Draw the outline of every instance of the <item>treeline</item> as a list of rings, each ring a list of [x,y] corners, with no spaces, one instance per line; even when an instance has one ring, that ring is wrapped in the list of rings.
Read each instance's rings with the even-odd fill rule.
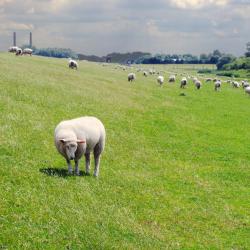
[[[78,55],[75,52],[68,48],[37,48],[33,46],[33,47],[30,48],[33,50],[33,54],[36,55],[49,57],[62,58],[67,58],[78,59]],[[23,49],[24,48],[28,48],[31,46],[25,45],[24,45],[20,47]]]
[[[135,63],[140,64],[218,64],[220,60],[225,54],[222,53],[218,50],[214,50],[213,53],[207,54],[201,54],[200,56],[196,56],[191,54],[184,54],[180,55],[176,54],[168,54],[166,55],[162,54],[158,54],[153,56],[151,55],[147,55],[136,60]]]
[[[94,55],[90,55],[78,54],[79,61],[80,60],[86,60],[96,62],[105,62],[118,63],[125,64],[130,63],[134,63],[140,58],[148,56],[151,56],[151,54],[146,52],[142,52],[136,51],[137,52],[125,53],[118,53],[114,52],[106,55],[106,56],[99,57]]]

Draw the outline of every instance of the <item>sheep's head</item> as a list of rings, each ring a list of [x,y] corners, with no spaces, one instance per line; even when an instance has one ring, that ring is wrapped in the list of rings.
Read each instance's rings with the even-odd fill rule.
[[[86,142],[83,140],[75,140],[77,141],[70,140],[60,139],[61,144],[62,143],[66,153],[68,160],[73,160],[75,159],[75,155],[78,145],[78,144],[82,144]]]

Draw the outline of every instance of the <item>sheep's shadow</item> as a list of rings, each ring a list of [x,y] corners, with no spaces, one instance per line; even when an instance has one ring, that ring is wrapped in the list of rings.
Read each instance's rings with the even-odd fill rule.
[[[84,171],[80,171],[79,175],[75,175],[73,172],[73,174],[69,174],[67,169],[63,168],[55,168],[49,167],[47,168],[40,168],[39,170],[40,172],[49,176],[55,177],[66,178],[76,176],[88,176]]]

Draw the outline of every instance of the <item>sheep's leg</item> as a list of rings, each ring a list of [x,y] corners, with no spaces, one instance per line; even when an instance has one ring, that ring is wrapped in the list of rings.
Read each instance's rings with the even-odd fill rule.
[[[90,153],[85,153],[85,157],[86,169],[86,174],[89,175],[90,173]]]
[[[71,174],[72,174],[72,167],[70,161],[71,160],[67,160],[68,169],[68,173]]]
[[[102,150],[102,146],[101,148],[100,144],[97,144],[94,149],[95,166],[94,172],[94,176],[97,177],[98,177],[99,173],[100,159],[101,154]]]
[[[76,175],[79,175],[79,160],[75,160],[75,171]]]

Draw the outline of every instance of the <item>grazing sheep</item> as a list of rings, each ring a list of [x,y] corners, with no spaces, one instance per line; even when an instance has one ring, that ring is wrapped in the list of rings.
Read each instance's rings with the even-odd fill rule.
[[[197,80],[198,82],[198,78],[197,77],[193,77],[192,82],[193,80],[194,85]]]
[[[206,81],[207,82],[211,82],[213,80],[211,78],[207,78]]]
[[[169,82],[175,82],[176,78],[175,75],[171,75],[169,78]]]
[[[159,86],[162,86],[164,82],[164,77],[162,76],[158,76],[157,78],[157,82],[161,85]]]
[[[69,64],[68,62],[69,68],[74,69],[74,67],[77,71],[78,67],[78,64],[75,60],[69,59]]]
[[[183,77],[181,81],[180,88],[185,88],[186,85],[187,87],[187,78],[185,77]]]
[[[8,51],[8,52],[15,53],[17,52],[18,47],[17,46],[13,46],[9,48]]]
[[[148,76],[148,72],[144,71],[143,74],[143,76],[147,77]]]
[[[232,82],[233,88],[239,88],[240,86],[239,82],[235,81]]]
[[[22,55],[28,55],[32,56],[33,50],[29,48],[25,48],[22,52]]]
[[[136,75],[133,73],[129,73],[128,76],[128,80],[129,82],[133,82],[136,78]]]
[[[215,91],[218,91],[221,87],[221,82],[222,81],[218,80],[216,81],[214,87],[215,85]]]
[[[249,87],[249,83],[246,81],[242,81],[242,87],[244,88]]]
[[[79,174],[79,162],[82,156],[85,155],[86,163],[86,174],[90,174],[90,154],[93,150],[95,162],[94,176],[97,177],[99,173],[100,156],[104,149],[105,143],[105,135],[106,137],[105,129],[101,121],[94,117],[90,117],[87,116],[79,118],[60,122],[57,126],[55,130],[54,138],[56,147],[58,151],[66,160],[68,166],[68,170],[71,175],[72,171],[71,160],[75,160],[75,171],[78,176]]]
[[[198,90],[201,88],[202,84],[198,79],[195,83],[195,86],[197,89]]]
[[[16,56],[22,55],[22,49],[21,48],[17,48],[16,52]]]
[[[245,93],[249,94],[250,96],[250,86],[249,86],[245,88]]]

